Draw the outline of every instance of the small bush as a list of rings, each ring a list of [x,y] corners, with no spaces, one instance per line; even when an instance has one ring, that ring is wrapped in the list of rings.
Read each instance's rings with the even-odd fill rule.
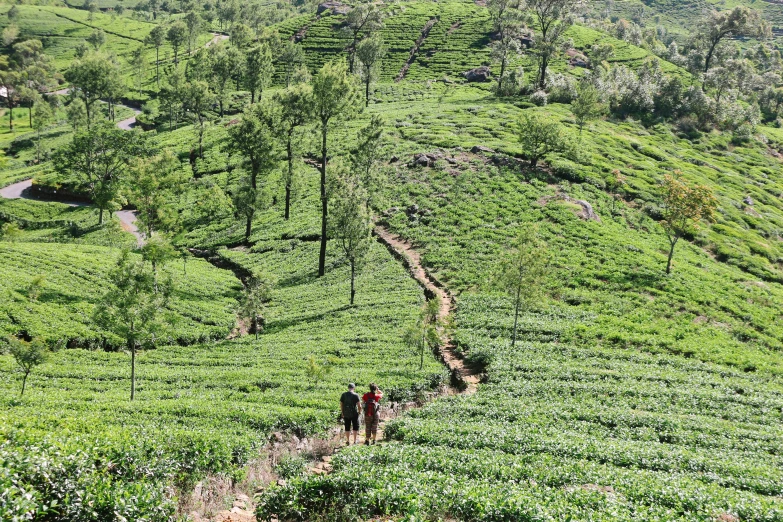
[[[548,101],[548,96],[546,92],[540,90],[533,93],[530,97],[530,101],[537,106],[541,107],[547,105]]]

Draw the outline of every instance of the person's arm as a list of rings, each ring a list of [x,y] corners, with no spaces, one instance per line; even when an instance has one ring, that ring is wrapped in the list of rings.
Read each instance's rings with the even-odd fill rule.
[[[340,402],[340,413],[343,418],[344,416],[344,407],[343,402],[341,397]]]

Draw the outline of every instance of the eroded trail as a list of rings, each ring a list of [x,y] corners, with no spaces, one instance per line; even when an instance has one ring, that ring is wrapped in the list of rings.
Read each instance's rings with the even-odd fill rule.
[[[439,318],[442,323],[446,323],[454,308],[454,298],[436,278],[432,276],[422,264],[420,253],[408,242],[393,234],[387,229],[379,225],[375,227],[374,232],[379,241],[386,245],[393,255],[403,262],[413,278],[422,286],[428,300],[437,296],[440,301]],[[470,368],[465,366],[463,360],[455,355],[453,339],[449,336],[448,329],[442,332],[442,341],[439,352],[444,364],[448,367],[454,379],[464,388],[464,392],[469,393],[474,392],[479,381],[479,376]]]

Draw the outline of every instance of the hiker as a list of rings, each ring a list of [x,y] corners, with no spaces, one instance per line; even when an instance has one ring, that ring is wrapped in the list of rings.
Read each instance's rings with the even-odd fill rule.
[[[364,404],[365,420],[365,445],[369,445],[370,443],[375,444],[378,426],[380,418],[380,402],[383,394],[375,383],[369,384],[370,391],[362,396],[362,403]]]
[[[346,446],[350,445],[350,439],[351,427],[353,430],[353,444],[357,443],[359,427],[359,416],[362,410],[361,401],[360,397],[355,391],[355,383],[349,383],[347,391],[342,394],[340,398],[340,407],[341,417],[344,423],[346,442]]]

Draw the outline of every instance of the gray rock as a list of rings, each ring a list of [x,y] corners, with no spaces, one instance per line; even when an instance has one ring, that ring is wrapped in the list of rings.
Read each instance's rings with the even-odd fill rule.
[[[344,15],[351,11],[351,7],[340,2],[333,0],[329,0],[331,1],[324,2],[318,5],[317,10],[317,15]]]
[[[491,76],[491,72],[489,66],[482,66],[469,70],[462,74],[468,82],[485,82],[490,81]]]
[[[586,68],[588,67],[588,61],[581,57],[574,57],[569,60],[569,65],[573,67],[577,67]]]
[[[750,196],[746,196],[743,200],[744,203],[749,206],[753,206],[754,205],[754,201],[753,200]]]
[[[492,149],[484,146],[478,145],[475,146],[471,148],[471,153],[475,154],[482,153],[492,153],[496,152]]]
[[[592,206],[589,202],[582,200],[575,200],[574,202],[578,204],[582,207],[582,211],[580,215],[583,219],[588,220],[600,221],[599,217],[594,211]]]

